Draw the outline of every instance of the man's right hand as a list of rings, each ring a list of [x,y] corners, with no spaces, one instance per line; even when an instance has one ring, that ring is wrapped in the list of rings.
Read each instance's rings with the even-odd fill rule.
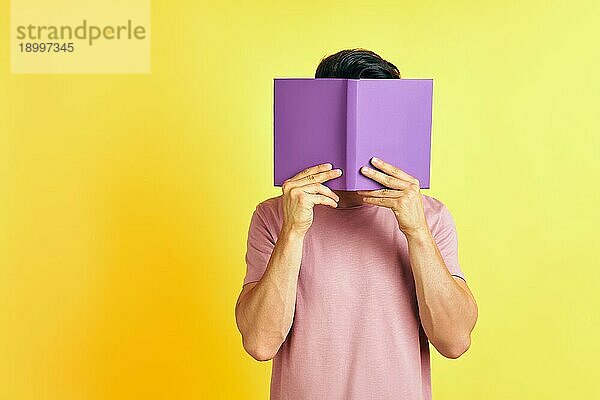
[[[308,231],[313,221],[313,205],[320,204],[326,205],[336,208],[339,197],[329,188],[321,183],[328,180],[336,178],[342,175],[341,169],[332,169],[332,164],[326,163],[307,168],[296,175],[284,181],[282,185],[284,214],[283,223],[283,229],[303,235]]]

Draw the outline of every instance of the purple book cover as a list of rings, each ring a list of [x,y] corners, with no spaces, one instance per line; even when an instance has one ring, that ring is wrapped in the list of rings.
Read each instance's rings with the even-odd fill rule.
[[[423,189],[430,188],[430,165],[433,79],[351,79],[329,78],[274,78],[274,186],[281,186],[283,182],[307,167],[328,162],[332,163],[333,168],[342,168],[342,176],[322,183],[333,190],[371,190],[383,188],[381,184],[363,175],[359,170],[364,164],[374,168],[369,161],[372,156],[376,156],[398,167],[418,179]]]

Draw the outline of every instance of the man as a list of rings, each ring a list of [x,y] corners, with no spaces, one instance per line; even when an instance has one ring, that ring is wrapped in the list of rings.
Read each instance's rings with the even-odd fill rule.
[[[273,360],[271,383],[271,399],[340,399],[431,399],[429,341],[444,357],[457,358],[469,348],[471,334],[477,319],[477,305],[458,262],[457,235],[453,219],[447,207],[439,200],[420,193],[418,180],[383,160],[372,158],[370,166],[363,166],[360,173],[385,185],[385,189],[370,191],[333,191],[322,183],[342,175],[343,171],[336,169],[329,163],[310,167],[283,182],[282,195],[260,202],[252,215],[248,235],[246,259],[247,271],[235,310],[236,319],[246,351],[258,361]],[[363,49],[341,51],[322,60],[316,71],[316,78],[361,78],[400,79],[397,68],[374,53]]]

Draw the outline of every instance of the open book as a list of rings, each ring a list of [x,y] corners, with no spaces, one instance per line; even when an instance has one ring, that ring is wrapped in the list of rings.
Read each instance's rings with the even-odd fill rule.
[[[421,188],[430,188],[430,165],[433,79],[351,79],[329,78],[274,78],[274,186],[281,186],[284,181],[310,166],[330,162],[334,168],[342,168],[342,176],[322,183],[333,190],[375,190],[385,186],[361,174],[360,169],[364,164],[374,168],[369,159],[375,156],[403,170],[419,180]]]

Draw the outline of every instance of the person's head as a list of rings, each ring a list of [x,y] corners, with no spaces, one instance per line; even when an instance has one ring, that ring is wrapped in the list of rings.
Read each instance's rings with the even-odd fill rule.
[[[315,73],[315,78],[375,79],[400,79],[400,73],[397,67],[390,62],[385,60],[375,53],[371,51],[361,48],[343,50],[323,58],[320,62]]]
[[[315,73],[315,78],[375,79],[401,79],[400,72],[396,66],[373,52],[362,48],[356,48],[343,50],[323,58],[320,62]],[[363,204],[362,197],[354,191],[348,191],[334,190],[344,204],[350,206]]]

